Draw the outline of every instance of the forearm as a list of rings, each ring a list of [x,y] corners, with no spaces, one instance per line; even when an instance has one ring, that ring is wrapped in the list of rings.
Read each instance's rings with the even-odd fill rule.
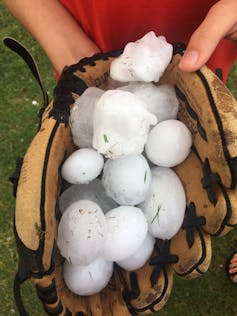
[[[3,0],[3,1],[9,10],[16,18],[32,35],[36,39],[48,56],[57,72],[61,73],[61,72],[65,65],[70,65],[76,62],[83,57],[90,56],[99,51],[99,49],[86,35],[74,19],[58,0]]]

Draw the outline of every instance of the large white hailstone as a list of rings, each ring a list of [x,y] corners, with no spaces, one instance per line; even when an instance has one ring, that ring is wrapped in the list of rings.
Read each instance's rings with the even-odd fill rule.
[[[184,161],[187,157],[190,152],[192,144],[192,135],[190,131],[185,124],[177,120],[169,120],[163,121],[152,128],[148,136],[147,142],[145,146],[145,150],[147,157],[150,161],[156,165],[166,167],[172,167],[177,165]]]
[[[88,183],[96,178],[101,172],[104,164],[104,160],[103,156],[93,149],[91,148],[83,148],[75,151],[66,159],[62,166],[61,173],[62,177],[68,182],[72,184],[77,184],[82,183],[80,184]]]
[[[136,205],[144,201],[148,193],[150,187],[151,179],[151,173],[150,168],[146,159],[141,155],[131,155],[115,159],[108,159],[105,164],[103,171],[102,182],[105,188],[107,194],[119,204],[124,205]]]
[[[152,30],[143,37],[135,42],[131,42],[126,45],[122,54],[117,58],[112,61],[110,71],[110,76],[115,80],[124,82],[131,81],[158,82],[171,60],[173,52],[173,46],[167,42],[164,36],[158,36],[158,38]]]
[[[105,216],[106,218],[108,231],[106,240],[105,240],[103,252],[103,257],[108,260],[115,261],[122,260],[136,252],[137,249],[141,246],[145,239],[147,233],[148,227],[147,221],[143,213],[139,208],[131,206],[120,206],[107,212]]]
[[[179,102],[176,95],[175,90],[173,86],[168,84],[163,84],[158,86],[152,83],[134,82],[136,83],[130,83],[129,85],[121,87],[119,89],[132,92],[133,93],[144,101],[144,104],[146,104],[146,109],[157,117],[158,121],[159,122],[170,119],[176,119],[178,111],[179,106]]]
[[[147,219],[149,228],[149,232],[156,238],[165,239],[170,239],[177,233],[181,226],[183,222],[186,205],[186,201],[184,189],[182,184],[179,178],[174,171],[169,168],[159,167],[154,167],[151,169],[152,177],[151,188],[148,196],[144,202],[139,205],[139,206],[143,211]]]
[[[70,205],[66,211],[63,214],[59,223],[58,230],[58,235],[57,242],[61,255],[67,259],[71,263],[77,265],[84,265],[88,264],[100,255],[104,243],[106,239],[107,225],[104,214],[100,207],[94,202],[87,200],[81,200]]]
[[[73,139],[74,144],[81,148],[88,148],[92,147],[93,129],[93,116],[94,108],[95,104],[99,98],[104,92],[104,91],[98,88],[94,87],[88,87],[82,95],[75,102],[73,107],[70,112],[69,124],[71,128]]]
[[[142,153],[145,144],[147,140],[148,133],[151,125],[155,125],[157,122],[157,117],[146,110],[142,100],[133,94],[129,92],[117,90],[109,90],[104,93],[96,104],[94,112],[94,125],[93,146],[98,152],[103,154],[108,158],[117,158],[125,155],[138,154]]]
[[[137,251],[135,253],[128,257],[122,260],[116,262],[118,265],[127,271],[137,270],[138,269],[145,265],[146,262],[150,257],[153,251],[155,242],[155,238],[148,232],[146,237],[144,241]]]
[[[88,184],[80,184],[72,185],[61,194],[59,198],[59,207],[61,211],[62,212],[63,212],[73,203],[80,200],[90,200],[98,204],[103,211],[104,212],[106,212],[118,206],[116,202],[111,198],[107,195],[101,180],[97,179],[94,180]]]
[[[88,265],[84,266],[78,265],[73,265],[65,260],[63,268],[63,274],[65,282],[68,288],[75,294],[80,295],[86,296],[95,294],[99,292],[104,288],[105,288],[109,281],[112,275],[113,271],[113,262],[107,261],[100,257],[93,261]]]

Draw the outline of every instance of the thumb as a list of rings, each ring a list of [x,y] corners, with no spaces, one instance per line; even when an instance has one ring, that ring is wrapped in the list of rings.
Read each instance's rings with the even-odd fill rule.
[[[235,23],[236,17],[234,16],[236,12],[231,12],[231,8],[228,3],[232,1],[218,1],[209,11],[205,19],[204,20],[192,35],[189,42],[186,50],[182,58],[179,66],[181,70],[186,71],[194,71],[198,69],[204,65],[208,60],[211,56],[214,51],[220,40],[226,36],[231,29]]]

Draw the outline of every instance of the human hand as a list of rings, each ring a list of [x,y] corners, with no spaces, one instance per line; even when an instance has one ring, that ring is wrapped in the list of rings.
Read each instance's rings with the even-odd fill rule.
[[[221,39],[226,38],[232,40],[237,40],[237,0],[221,0],[212,6],[204,20],[192,35],[189,41],[187,48],[181,61],[179,66],[181,70],[189,72],[198,70],[201,67],[208,61]]]

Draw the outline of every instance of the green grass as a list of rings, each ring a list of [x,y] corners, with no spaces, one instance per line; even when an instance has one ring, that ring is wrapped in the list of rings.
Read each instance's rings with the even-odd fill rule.
[[[41,92],[27,67],[17,55],[6,48],[0,42],[0,124],[1,128],[0,137],[0,253],[0,315],[12,315],[17,314],[13,299],[13,290],[12,290],[14,274],[17,268],[17,258],[12,227],[15,200],[12,195],[12,187],[8,179],[14,169],[16,156],[23,156],[36,131],[37,121],[37,114],[42,102]],[[225,262],[231,252],[237,247],[236,240],[236,230],[234,230],[225,237],[213,239],[213,257],[209,271],[203,276],[191,281],[185,281],[175,277],[173,290],[166,306],[158,314],[162,316],[179,316],[183,315],[194,316],[230,316],[237,315],[237,286],[230,283],[225,274]],[[55,82],[51,65],[39,46],[32,38],[15,20],[4,8],[0,2],[0,37],[9,36],[16,38],[30,50],[37,62],[45,85],[51,98]],[[28,282],[23,288],[24,301],[30,315],[40,316],[45,315],[34,292],[32,283]],[[232,70],[227,85],[237,98],[237,69],[235,65]],[[33,100],[37,101],[39,105],[32,105]]]

